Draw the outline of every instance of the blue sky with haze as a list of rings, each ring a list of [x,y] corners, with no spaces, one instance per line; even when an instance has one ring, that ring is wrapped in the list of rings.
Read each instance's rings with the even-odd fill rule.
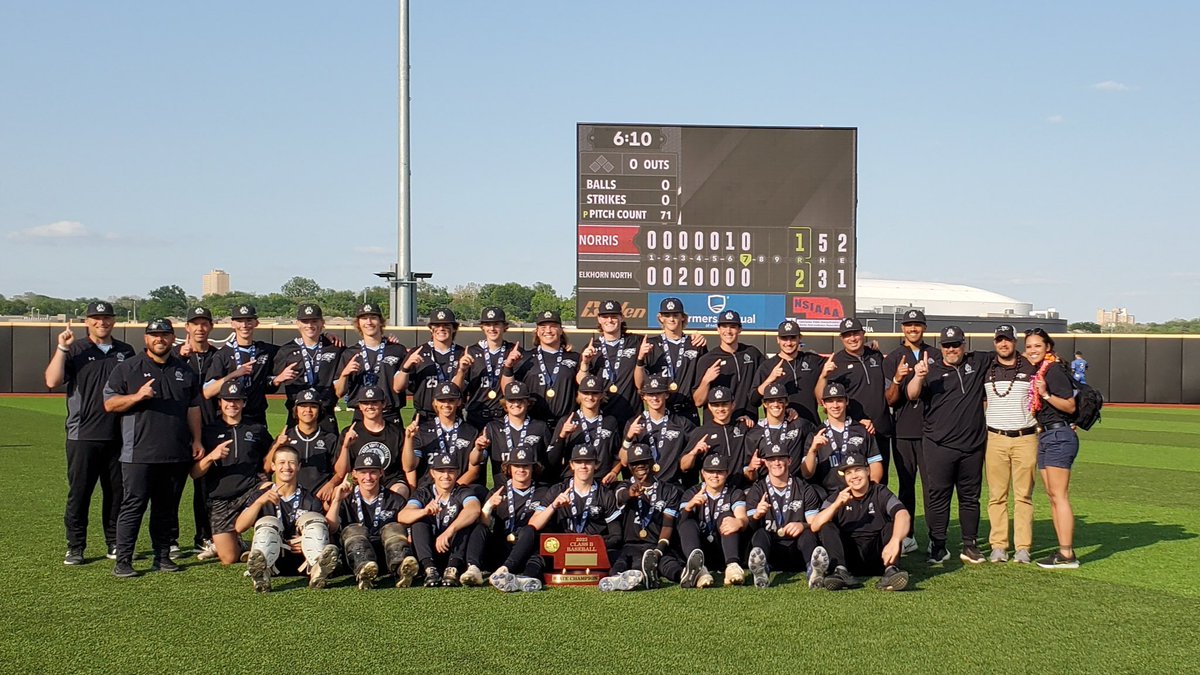
[[[667,2],[414,2],[411,15],[414,266],[448,287],[468,282],[545,281],[568,293],[574,277],[575,127],[577,122],[858,126],[859,275],[966,283],[1058,309],[1071,320],[1092,320],[1098,306],[1127,306],[1141,321],[1200,316],[1196,186],[1200,179],[1200,4],[1185,2],[937,3]],[[0,294],[32,290],[60,296],[137,294],[170,282],[198,294],[201,275],[216,266],[229,271],[238,289],[269,292],[293,275],[312,276],[324,286],[355,289],[374,284],[395,250],[397,4],[386,2],[46,2],[0,5]],[[464,249],[495,251],[504,262],[490,265]]]

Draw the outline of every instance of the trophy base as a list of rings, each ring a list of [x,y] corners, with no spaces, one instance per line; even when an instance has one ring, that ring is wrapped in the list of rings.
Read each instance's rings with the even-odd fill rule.
[[[544,575],[545,584],[548,586],[597,586],[604,575],[588,571],[575,572],[548,573]]]

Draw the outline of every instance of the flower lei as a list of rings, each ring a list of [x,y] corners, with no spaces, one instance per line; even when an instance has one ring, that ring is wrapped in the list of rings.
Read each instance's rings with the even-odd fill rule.
[[[1049,367],[1053,364],[1059,361],[1057,355],[1052,352],[1046,354],[1031,382],[1026,403],[1030,412],[1035,414],[1042,408],[1043,400],[1038,393],[1036,385],[1039,380],[1044,380],[1045,374]]]

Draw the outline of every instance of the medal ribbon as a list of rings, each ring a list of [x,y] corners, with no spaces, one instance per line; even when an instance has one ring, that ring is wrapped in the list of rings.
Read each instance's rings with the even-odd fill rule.
[[[363,367],[362,382],[365,386],[375,386],[380,380],[379,374],[383,363],[384,351],[386,344],[382,342],[377,348],[373,349],[367,347],[364,341],[359,340],[360,352]],[[376,352],[376,357],[374,366],[371,365],[371,361],[369,355],[372,351]]]
[[[356,514],[360,523],[366,525],[366,520],[364,510],[375,504],[382,506],[381,501],[382,494],[378,495],[371,503],[367,503],[362,496],[359,487],[354,487],[354,499],[356,510]],[[372,516],[373,526],[372,531],[378,531],[382,524],[381,514],[382,508],[376,508]]]
[[[581,517],[578,502],[578,493],[574,491],[573,483],[573,479],[567,481],[567,489],[570,490],[571,520],[571,525],[576,533],[582,533],[587,526],[590,516],[590,509],[597,493],[597,486],[594,481],[584,501]]]
[[[548,372],[543,355],[545,350],[539,346],[536,350],[536,355],[540,370],[545,381],[545,385],[548,389],[553,387],[561,367],[563,352],[561,345],[554,353],[555,359],[555,365],[552,371]]]
[[[701,525],[704,530],[710,539],[714,536],[717,531],[717,526],[716,519],[726,508],[726,501],[729,489],[726,485],[716,498],[712,497],[704,487],[700,488],[705,491],[706,500],[703,507],[703,519]]]
[[[301,354],[305,369],[305,375],[306,383],[310,386],[314,386],[321,366],[319,358],[322,350],[322,345],[318,342],[317,346],[311,347],[306,346],[301,338],[296,338],[294,342],[301,347]]]
[[[242,347],[235,342],[233,346],[234,348],[234,356],[236,368],[242,367],[242,351],[249,353],[249,360],[252,364],[256,361],[257,353],[257,345],[253,344],[247,348]],[[246,388],[250,387],[252,379],[252,374],[241,378],[243,387]]]
[[[793,489],[793,479],[789,476],[787,484],[783,491],[779,492],[772,486],[768,482],[768,494],[772,507],[775,530],[782,528],[786,520],[786,507],[790,503]]]

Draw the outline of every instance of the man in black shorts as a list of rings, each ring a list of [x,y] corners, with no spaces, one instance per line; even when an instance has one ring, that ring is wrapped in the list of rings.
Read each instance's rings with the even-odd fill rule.
[[[77,339],[69,326],[58,335],[56,349],[45,371],[45,383],[49,389],[66,384],[66,446],[68,493],[64,519],[67,542],[66,565],[83,565],[91,497],[97,482],[101,486],[103,524],[107,558],[116,559],[116,525],[123,493],[120,462],[121,440],[118,418],[104,410],[103,391],[110,374],[117,365],[136,354],[131,346],[111,337],[114,321],[112,305],[106,302],[92,302],[86,309],[86,339]]]

